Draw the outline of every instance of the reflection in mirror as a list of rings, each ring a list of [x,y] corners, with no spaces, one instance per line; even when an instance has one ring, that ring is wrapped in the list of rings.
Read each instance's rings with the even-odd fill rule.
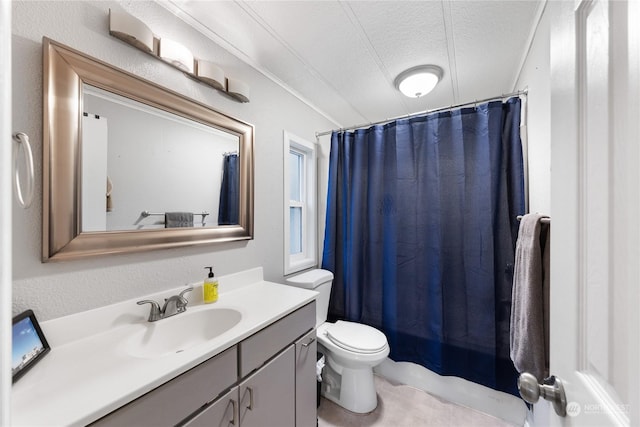
[[[165,221],[165,212],[194,214],[190,226],[201,227],[238,224],[238,160],[239,140],[237,136],[100,89],[85,84],[83,90],[82,159],[82,232],[164,228],[171,226],[172,220]]]
[[[158,249],[246,240],[253,239],[254,131],[253,126],[216,111],[203,104],[51,40],[43,37],[43,230],[42,261],[61,261],[99,255],[145,251]]]

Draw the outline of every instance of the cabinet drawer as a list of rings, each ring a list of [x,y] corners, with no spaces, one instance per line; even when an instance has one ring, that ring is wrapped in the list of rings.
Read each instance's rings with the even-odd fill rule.
[[[137,425],[160,426],[173,426],[207,403],[212,401],[222,392],[237,381],[237,350],[235,346],[227,350],[155,389],[95,422],[93,426],[130,426]]]
[[[240,378],[244,377],[262,365],[270,358],[300,337],[315,327],[316,317],[315,300],[270,325],[243,341],[239,345],[239,368]]]

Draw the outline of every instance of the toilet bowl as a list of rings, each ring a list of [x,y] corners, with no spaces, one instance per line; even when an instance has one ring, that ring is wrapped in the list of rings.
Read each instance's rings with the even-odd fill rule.
[[[332,323],[326,321],[333,274],[325,270],[317,269],[287,279],[287,284],[314,290],[320,292],[316,301],[316,331],[319,349],[325,356],[327,363],[323,372],[322,395],[348,410],[358,413],[366,413],[372,411],[378,406],[372,368],[381,363],[388,355],[390,350],[385,335],[373,327],[353,322],[339,321]]]

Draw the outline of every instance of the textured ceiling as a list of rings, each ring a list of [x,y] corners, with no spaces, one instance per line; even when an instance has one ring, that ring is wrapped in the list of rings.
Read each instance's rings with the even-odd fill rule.
[[[536,28],[544,3],[540,1],[462,1],[223,1],[172,0],[161,4],[245,61],[311,105],[341,127],[381,120],[435,108],[502,95],[517,89],[515,83]],[[444,69],[443,79],[432,93],[417,99],[406,98],[394,88],[394,78],[404,70],[421,64],[435,64]]]

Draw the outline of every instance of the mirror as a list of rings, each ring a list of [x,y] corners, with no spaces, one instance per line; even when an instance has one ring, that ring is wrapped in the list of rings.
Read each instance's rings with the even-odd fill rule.
[[[83,107],[81,172],[81,231],[103,231],[142,230],[166,228],[164,212],[193,212],[192,226],[203,227],[238,224],[238,171],[236,165],[238,161],[239,139],[236,135],[187,119],[121,96],[84,84],[83,89]]]
[[[253,239],[253,126],[217,112],[202,104],[46,38],[43,43],[44,88],[43,173],[43,261],[57,261],[103,254],[120,253],[249,239]]]

